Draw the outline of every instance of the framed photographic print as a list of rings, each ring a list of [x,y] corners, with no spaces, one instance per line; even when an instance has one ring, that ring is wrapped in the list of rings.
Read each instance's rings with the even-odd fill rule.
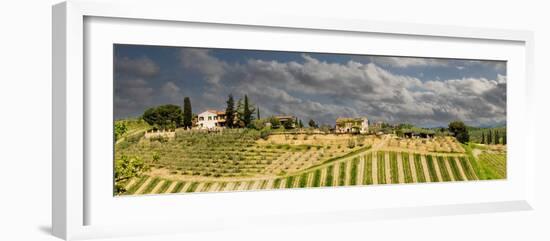
[[[210,16],[176,2],[161,4],[137,3],[125,9],[123,2],[68,1],[53,7],[54,140],[53,153],[53,227],[55,235],[67,239],[212,230],[248,225],[258,227],[371,219],[428,216],[532,209],[534,161],[532,130],[521,126],[529,125],[529,101],[532,48],[532,33],[524,31],[482,29],[395,23],[368,22],[342,19],[309,19],[274,16]],[[158,11],[148,11],[153,5]]]

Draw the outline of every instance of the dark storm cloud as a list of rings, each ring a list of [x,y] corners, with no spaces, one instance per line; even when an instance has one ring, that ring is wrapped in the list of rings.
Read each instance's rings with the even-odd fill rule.
[[[214,55],[216,50],[183,48],[177,50],[177,67],[183,72],[182,76],[174,76],[170,81],[156,80],[155,84],[138,82],[130,84],[120,80],[121,88],[130,88],[120,92],[121,97],[120,106],[128,107],[132,103],[149,101],[148,104],[159,104],[163,101],[178,103],[183,95],[191,97],[194,111],[198,113],[207,108],[224,109],[227,95],[231,93],[237,98],[247,94],[254,103],[260,107],[263,116],[278,114],[289,114],[297,116],[305,121],[313,119],[320,123],[333,124],[337,117],[349,117],[366,116],[370,119],[394,122],[407,122],[424,126],[444,126],[450,121],[459,119],[476,126],[502,124],[506,122],[506,83],[505,62],[464,61],[437,59],[389,57],[369,57],[369,61],[363,62],[351,57],[346,61],[332,62],[307,54],[297,55],[289,60],[241,57],[240,61],[228,61],[221,54]],[[439,79],[419,79],[418,75],[400,74],[405,69],[422,67],[425,72],[436,68],[461,74],[458,78]],[[468,75],[468,70],[473,67],[493,73],[495,68],[504,68],[492,79],[478,76],[474,77]],[[131,64],[140,61],[128,59],[121,73],[125,73]],[[142,74],[141,79],[148,80],[142,75],[154,71],[135,71]],[[185,81],[197,79],[192,85]],[[245,56],[244,51],[239,55]]]

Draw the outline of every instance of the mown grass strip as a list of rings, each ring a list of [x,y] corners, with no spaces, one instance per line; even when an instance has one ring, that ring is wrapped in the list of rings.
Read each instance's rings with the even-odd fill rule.
[[[334,166],[332,165],[327,167],[326,175],[325,186],[333,186],[333,172]]]
[[[164,182],[160,188],[156,191],[157,194],[166,192],[166,191],[170,186],[173,182],[174,181],[168,180],[164,180]]]
[[[474,180],[476,179],[472,170],[470,167],[470,166],[466,157],[462,156],[459,158],[460,163],[465,174],[467,179],[470,180]]]
[[[268,181],[269,180],[263,180],[259,186],[258,190],[259,189],[265,189],[267,185]]]
[[[285,188],[292,188],[294,183],[295,177],[296,176],[290,176],[286,178],[286,183]]]
[[[391,182],[395,184],[399,182],[397,157],[397,153],[395,152],[391,152],[389,153],[390,161],[391,180]]]
[[[313,181],[312,186],[314,187],[318,187],[320,186],[321,178],[321,169],[318,169],[314,171]]]
[[[209,183],[205,183],[200,191],[203,192],[208,192],[208,190],[212,185],[214,183],[210,182],[207,182]]]
[[[305,188],[307,186],[308,174],[310,173],[304,173],[300,175],[299,183],[299,187],[301,188]]]
[[[222,182],[219,184],[218,191],[224,191],[225,187],[227,186],[227,182]]]
[[[149,177],[150,176],[141,176],[126,192],[125,194],[129,194],[130,195],[135,193],[146,181]]]
[[[198,182],[192,182],[185,192],[191,193],[189,192],[194,192],[199,184]]]
[[[426,178],[424,174],[424,171],[422,163],[420,154],[415,153],[414,156],[414,160],[417,177],[417,181],[421,183],[426,182]]]
[[[359,161],[359,158],[357,157],[353,159],[351,163],[350,178],[349,184],[352,185],[356,185],[357,183],[357,173]]]
[[[272,188],[274,189],[278,189],[280,188],[282,179],[280,178],[276,178],[273,183],[273,184]]]
[[[409,161],[409,154],[405,152],[402,152],[401,154],[403,170],[404,174],[405,178],[404,176],[405,183],[412,183],[413,181],[412,172],[411,174],[411,169]]]
[[[363,184],[365,185],[369,185],[373,184],[372,169],[372,157],[373,153],[368,153],[365,157],[365,169],[363,175],[364,175],[363,180]]]
[[[143,194],[148,194],[152,192],[152,191],[155,187],[160,181],[161,180],[157,177],[154,177],[150,183],[149,181],[149,183],[146,187],[143,192]]]
[[[386,184],[385,160],[385,156],[384,152],[380,151],[378,152],[377,153],[377,163],[378,183],[381,184]]]
[[[343,186],[345,185],[346,175],[346,162],[341,162],[339,166],[339,173],[338,182],[338,186]]]
[[[462,181],[464,180],[461,174],[457,164],[454,158],[455,157],[450,156],[448,158],[447,156],[447,161],[448,161],[451,168],[451,170],[456,181]]]
[[[430,177],[430,178],[432,181],[433,182],[440,182],[439,178],[437,175],[437,171],[436,171],[433,157],[431,155],[427,155],[426,157],[426,161],[428,166]]]
[[[171,192],[172,193],[177,193],[181,192],[181,191],[185,185],[187,183],[183,182],[178,182],[174,188]]]
[[[437,160],[440,171],[442,177],[445,182],[451,181],[450,175],[449,175],[446,164],[445,163],[445,159],[441,156],[437,156]]]

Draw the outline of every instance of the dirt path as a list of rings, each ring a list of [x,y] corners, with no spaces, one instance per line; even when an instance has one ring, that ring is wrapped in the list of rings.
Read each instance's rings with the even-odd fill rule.
[[[334,165],[333,172],[333,186],[338,186],[339,182],[339,174],[340,164],[341,164],[340,162],[336,162]]]
[[[416,168],[414,160],[414,156],[413,154],[409,154],[408,156],[409,160],[409,164],[411,169],[412,178],[414,183],[417,183],[418,181],[416,170]]]
[[[218,191],[219,187],[220,187],[220,183],[218,182],[214,182],[216,183],[213,183],[207,191],[208,192],[213,192]]]
[[[269,179],[265,187],[265,189],[274,189],[273,185],[274,183],[274,179]]]
[[[357,177],[356,184],[358,185],[362,185],[363,183],[364,172],[365,164],[365,159],[363,155],[359,157],[361,158],[360,159],[358,164]]]
[[[442,175],[440,169],[439,164],[436,157],[434,156],[433,155],[432,159],[436,173],[437,177],[440,182],[444,181],[442,177]]]
[[[134,185],[137,179],[138,178],[132,178],[124,187],[125,190],[127,190]]]
[[[454,176],[454,172],[453,174],[449,161],[448,157],[444,157],[444,162],[446,166],[447,171],[451,180],[451,181],[455,181],[456,180]]]
[[[280,189],[286,188],[286,182],[287,182],[286,178],[285,178],[281,180],[279,187],[273,187],[276,188],[282,188]]]
[[[389,152],[384,152],[385,164],[386,184],[392,184],[392,179],[391,168],[390,161]]]
[[[324,168],[322,169],[321,170],[320,185],[321,187],[325,186],[327,173],[327,168]]]
[[[249,189],[250,190],[256,190],[260,189],[261,183],[263,183],[263,180],[256,180],[258,181],[254,181],[254,182]]]
[[[427,161],[424,155],[421,155],[421,161],[423,168],[425,178],[428,183],[432,182],[432,179],[430,175],[427,163]]]
[[[398,180],[399,183],[405,183],[405,179],[404,168],[403,163],[402,156],[401,152],[397,152],[397,157],[398,175],[399,175]]]
[[[222,188],[224,189],[219,191],[231,191],[233,190],[235,186],[235,182],[228,182],[224,188]]]
[[[165,180],[160,180],[154,188],[152,189],[151,194],[156,194],[161,187],[162,187],[165,182]]]
[[[171,193],[176,186],[178,182],[174,181],[173,181],[170,186],[166,189],[164,193]]]
[[[191,184],[191,182],[186,182],[180,190],[179,193],[185,192],[190,186]]]
[[[143,192],[144,192],[146,188],[149,184],[154,178],[152,177],[148,177],[147,179],[139,188],[135,193],[136,194],[143,194]]]
[[[378,156],[375,152],[372,156],[372,176],[373,184],[377,184],[379,183],[378,180]]]
[[[309,172],[307,178],[306,187],[312,187],[313,185],[313,183],[315,171],[311,172]]]
[[[453,157],[453,162],[454,160],[458,168],[459,172],[462,177],[463,180],[468,180],[467,176],[466,176],[461,164],[458,158]]]

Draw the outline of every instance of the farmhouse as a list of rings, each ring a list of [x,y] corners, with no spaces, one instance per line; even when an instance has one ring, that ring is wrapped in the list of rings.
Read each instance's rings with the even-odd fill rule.
[[[343,118],[341,117],[336,119],[336,123],[335,132],[338,133],[359,133],[364,134],[368,133],[369,128],[368,119],[367,117],[355,118]]]
[[[206,129],[210,130],[213,129],[224,128],[226,120],[225,119],[225,111],[207,110],[198,115],[197,126],[200,129]]]
[[[288,122],[290,122],[292,123],[291,125],[294,129],[296,126],[296,125],[295,121],[296,117],[289,115],[278,115],[273,117],[275,118],[280,122],[282,126],[286,126],[284,125]]]
[[[413,127],[414,128],[408,129],[406,129],[402,130],[403,136],[407,138],[419,138],[417,137],[424,138],[433,138],[435,135],[435,131],[426,129]]]

